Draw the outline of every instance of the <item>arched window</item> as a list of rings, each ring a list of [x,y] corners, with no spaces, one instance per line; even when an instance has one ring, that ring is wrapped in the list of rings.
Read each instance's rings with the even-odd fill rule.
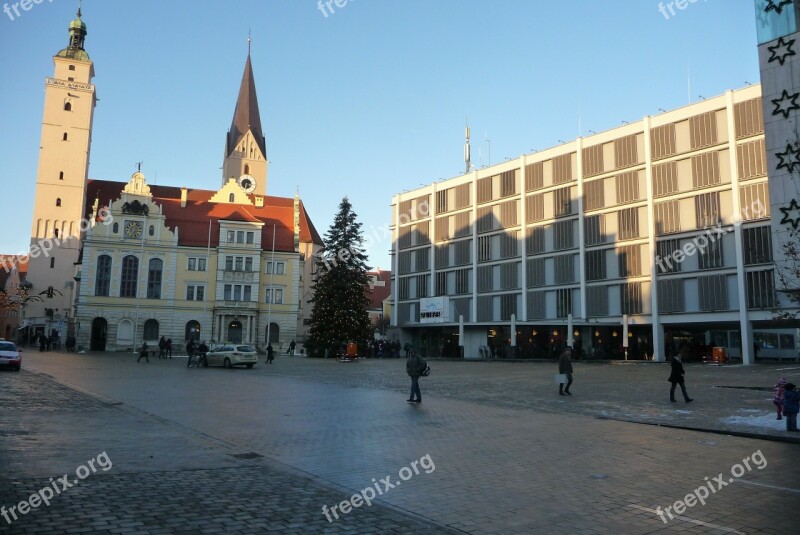
[[[72,111],[72,106],[71,102],[67,101],[64,106],[64,111]]]
[[[149,265],[148,279],[147,296],[148,299],[160,299],[161,295],[163,261],[159,259],[155,258],[150,260]]]
[[[62,204],[61,198],[57,198],[56,201],[56,206],[61,208]]]
[[[69,65],[68,70],[73,71],[75,71],[75,66],[73,65]]]
[[[109,297],[111,274],[112,258],[107,255],[100,255],[97,260],[97,271],[95,279],[95,296]]]
[[[131,320],[127,319],[123,319],[118,323],[117,330],[117,345],[130,345],[134,343],[133,336],[133,324]]]
[[[59,180],[64,180],[64,173],[62,170],[59,174]]]
[[[129,255],[123,258],[122,263],[120,290],[120,297],[136,297],[137,291],[138,268],[139,260],[136,256]]]
[[[187,323],[185,329],[185,341],[192,339],[196,341],[200,339],[201,327],[199,322],[192,320]]]
[[[55,266],[55,259],[56,258],[52,257],[50,259],[50,269],[53,269]]]
[[[268,330],[267,328],[267,333],[265,333],[265,339],[269,343],[276,344],[279,342],[280,334],[280,329],[279,325],[273,322],[274,323],[270,323]]]
[[[115,235],[116,234],[119,232],[119,225],[116,221],[114,224],[113,222],[112,231]]]
[[[145,322],[144,326],[143,335],[143,340],[148,341],[157,341],[159,337],[159,324],[157,320],[153,319],[150,319]]]
[[[56,228],[54,230],[54,237],[57,238],[59,237],[59,230],[60,229]]]
[[[229,202],[233,203],[235,200],[235,196],[232,192],[229,196]]]
[[[250,169],[248,164],[245,164],[244,169],[244,173],[245,175],[249,175],[250,173]]]
[[[64,132],[66,133],[63,133],[62,141],[63,139],[63,141],[67,141],[68,139],[68,133]]]

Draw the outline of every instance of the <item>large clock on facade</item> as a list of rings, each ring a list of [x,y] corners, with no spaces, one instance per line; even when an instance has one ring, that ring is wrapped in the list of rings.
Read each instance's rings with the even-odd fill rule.
[[[241,188],[247,193],[251,193],[255,191],[256,187],[256,180],[252,176],[245,174],[240,177],[237,181]]]
[[[125,225],[125,235],[130,238],[139,238],[142,234],[143,228],[141,223],[136,221],[128,221]]]

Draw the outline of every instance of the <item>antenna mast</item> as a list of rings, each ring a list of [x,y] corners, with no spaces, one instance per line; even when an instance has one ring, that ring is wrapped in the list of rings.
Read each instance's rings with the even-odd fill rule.
[[[470,129],[468,125],[468,116],[466,122],[465,133],[466,141],[464,151],[465,164],[466,168],[465,174],[469,173],[471,166],[471,156],[470,133]]]

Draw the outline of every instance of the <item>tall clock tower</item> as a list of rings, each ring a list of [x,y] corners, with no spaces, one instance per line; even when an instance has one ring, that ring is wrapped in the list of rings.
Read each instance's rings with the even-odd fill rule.
[[[248,54],[232,124],[227,136],[225,154],[223,165],[223,186],[233,177],[248,193],[266,195],[268,165],[265,136],[262,128],[250,54]]]
[[[84,213],[94,109],[96,104],[95,87],[92,83],[94,67],[84,47],[87,30],[79,9],[75,20],[69,24],[69,45],[55,55],[53,76],[45,80],[45,98],[32,225],[28,280],[33,285],[30,291],[32,295],[40,295],[42,302],[31,302],[26,307],[26,320],[40,332],[51,333],[54,329],[59,331],[63,342],[72,317],[72,308],[76,271],[81,249],[81,223]]]

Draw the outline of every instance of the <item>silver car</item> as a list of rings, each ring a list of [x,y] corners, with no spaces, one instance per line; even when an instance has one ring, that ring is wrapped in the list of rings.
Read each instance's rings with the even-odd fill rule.
[[[14,343],[4,340],[0,340],[0,367],[10,367],[12,370],[19,371],[21,367],[22,358]]]
[[[245,366],[250,369],[257,363],[258,359],[256,350],[253,346],[247,345],[221,344],[214,347],[206,353],[206,361],[208,366],[222,366],[226,368],[231,368],[235,366]]]

